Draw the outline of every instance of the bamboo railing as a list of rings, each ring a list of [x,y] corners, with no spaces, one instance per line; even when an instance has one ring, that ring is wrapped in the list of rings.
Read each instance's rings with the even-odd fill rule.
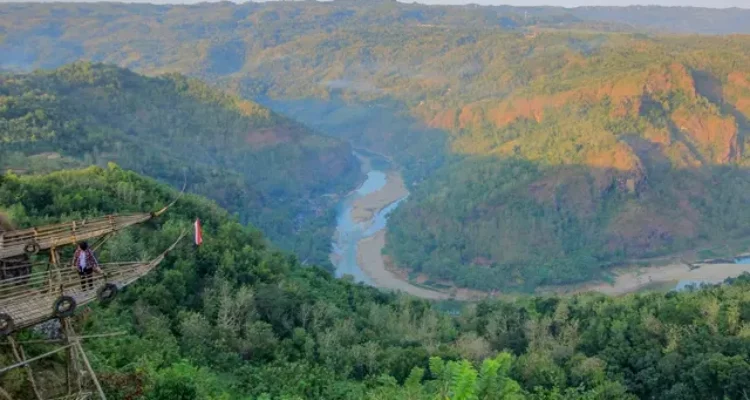
[[[28,275],[0,281],[0,314],[6,314],[13,320],[14,330],[26,328],[56,317],[53,307],[56,300],[63,296],[71,296],[79,307],[97,299],[97,293],[106,284],[114,284],[119,289],[134,282],[154,269],[179,242],[187,235],[184,231],[181,236],[166,250],[151,261],[141,263],[135,262],[100,264],[103,273],[94,273],[91,277],[92,285],[84,286],[77,270],[69,266],[65,266],[58,268],[50,264],[46,270],[32,273]],[[35,266],[36,271],[40,269]]]
[[[121,216],[115,215],[86,220],[74,221],[58,224],[32,228],[8,231],[0,234],[0,259],[4,259],[49,249],[55,247],[74,244],[83,241],[95,238],[118,231],[127,227],[147,221],[152,218],[153,214],[147,213]]]
[[[0,227],[0,259],[10,258],[62,246],[69,245],[106,235],[136,224],[144,222],[161,215],[177,202],[184,193],[186,183],[177,198],[157,212],[126,215],[112,215],[96,218],[17,230],[7,230],[8,227]],[[6,220],[3,224],[8,225]]]

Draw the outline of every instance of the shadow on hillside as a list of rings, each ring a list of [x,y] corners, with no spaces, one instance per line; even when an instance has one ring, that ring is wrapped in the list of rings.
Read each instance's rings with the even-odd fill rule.
[[[750,198],[750,171],[736,166],[713,165],[670,120],[665,121],[674,138],[682,142],[704,167],[675,170],[666,149],[636,134],[620,137],[643,162],[644,170],[624,171],[580,165],[546,165],[518,158],[444,156],[450,136],[447,132],[426,127],[405,112],[406,107],[395,102],[353,104],[338,96],[329,100],[314,99],[296,100],[261,99],[261,103],[324,133],[351,141],[354,145],[389,155],[409,174],[406,181],[422,183],[412,186],[412,196],[394,214],[389,226],[389,242],[385,250],[395,257],[399,265],[416,273],[426,273],[435,281],[450,281],[460,286],[488,290],[504,287],[530,289],[538,285],[580,282],[601,277],[612,267],[626,261],[674,255],[689,259],[724,257],[743,252],[750,246],[750,215],[743,211]],[[738,118],[741,129],[747,126],[747,120]]]
[[[747,251],[750,246],[750,218],[743,205],[750,203],[750,171],[745,167],[711,165],[699,168],[663,170],[644,174],[578,165],[544,165],[519,158],[472,157],[446,165],[413,190],[408,201],[396,210],[389,223],[387,252],[397,260],[398,266],[417,274],[426,273],[432,282],[449,281],[459,286],[484,290],[502,289],[530,290],[540,285],[554,285],[581,282],[603,277],[614,265],[657,257],[693,260],[720,257],[730,257]]]
[[[356,104],[348,102],[340,97],[334,97],[330,100],[314,99],[295,99],[291,100],[263,98],[256,101],[286,116],[299,121],[319,132],[349,141],[356,147],[364,148],[377,153],[388,155],[402,168],[409,182],[421,181],[448,160],[448,134],[444,131],[427,127],[424,123],[409,115],[406,108],[394,101],[382,101]]]
[[[734,117],[738,126],[738,141],[740,154],[743,154],[745,149],[745,141],[750,133],[750,122],[746,116],[730,103],[725,101],[723,85],[722,82],[709,73],[704,71],[693,71],[693,76],[695,83],[696,91],[701,95],[719,107],[723,113],[728,114]]]

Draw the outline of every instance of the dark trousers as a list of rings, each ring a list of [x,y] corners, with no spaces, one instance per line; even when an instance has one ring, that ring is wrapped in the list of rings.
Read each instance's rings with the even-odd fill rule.
[[[79,273],[81,281],[81,286],[83,290],[92,289],[94,288],[93,277],[93,268],[88,268],[82,271],[80,270],[79,269]]]

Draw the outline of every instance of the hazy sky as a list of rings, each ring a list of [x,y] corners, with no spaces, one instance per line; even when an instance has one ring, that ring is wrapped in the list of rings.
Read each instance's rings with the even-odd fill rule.
[[[520,6],[541,5],[549,5],[570,7],[583,6],[603,5],[614,6],[639,5],[685,6],[720,8],[738,7],[745,8],[750,8],[750,0],[501,0],[475,0],[471,1],[467,0],[423,0],[417,2],[432,4],[466,4],[470,3],[487,5],[494,4],[504,4]]]
[[[417,0],[418,3],[433,4],[471,4],[494,5],[502,4],[518,6],[529,6],[546,5],[570,7],[601,5],[613,6],[642,5],[685,6],[720,8],[738,7],[743,8],[750,8],[750,0]],[[162,4],[167,3],[196,3],[204,1],[219,1],[217,0],[108,0],[111,1],[149,3],[158,3]],[[24,2],[28,0],[0,0],[0,3],[9,2]],[[89,2],[97,0],[59,0],[62,1],[84,1]],[[56,0],[29,0],[32,1],[39,2],[56,1]],[[416,0],[399,0],[410,3]],[[237,0],[237,2],[243,2],[247,0]]]

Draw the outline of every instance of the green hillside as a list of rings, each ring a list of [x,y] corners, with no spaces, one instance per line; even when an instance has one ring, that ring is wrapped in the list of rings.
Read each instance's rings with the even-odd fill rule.
[[[111,238],[98,254],[101,261],[132,260],[158,253],[198,216],[204,223],[204,245],[198,248],[185,241],[150,275],[124,290],[112,305],[93,305],[91,312],[80,311],[74,320],[78,332],[89,334],[122,331],[127,335],[89,340],[85,346],[109,398],[138,400],[303,399],[339,400],[518,399],[671,399],[742,398],[750,382],[748,279],[744,277],[731,285],[684,293],[631,295],[619,298],[588,294],[564,298],[521,297],[511,301],[490,301],[466,307],[459,317],[450,317],[425,301],[383,293],[375,289],[335,279],[319,268],[301,268],[296,258],[268,247],[259,231],[244,225],[208,200],[189,194],[152,224],[130,228]],[[176,198],[176,190],[113,165],[34,176],[3,175],[0,181],[0,207],[21,227],[79,217],[99,216],[111,212],[152,211]],[[63,360],[53,357],[34,366],[45,396],[58,395],[65,372]],[[22,369],[0,376],[0,387],[16,399],[33,398]],[[41,354],[52,348],[44,344],[26,344],[27,355]],[[1,348],[0,366],[9,362],[8,348]],[[28,331],[20,339],[41,339],[41,334]],[[62,257],[71,257],[69,248]]]
[[[331,200],[322,195],[346,191],[355,184],[359,171],[348,144],[333,139],[316,135],[300,124],[280,116],[257,104],[224,94],[196,80],[173,74],[156,77],[145,77],[116,67],[84,63],[76,63],[53,71],[0,77],[0,165],[20,173],[32,173],[78,165],[105,165],[112,162],[179,187],[187,180],[190,191],[208,196],[239,215],[241,220],[254,223],[285,248],[297,251],[300,256],[322,262],[327,258]]]
[[[448,166],[416,189],[409,202],[392,215],[388,249],[402,267],[467,286],[488,290],[506,287],[530,289],[540,284],[556,284],[587,280],[606,271],[601,268],[621,261],[655,256],[683,250],[712,249],[727,257],[747,249],[748,222],[741,205],[748,201],[747,157],[750,109],[750,91],[747,49],[750,44],[745,38],[725,38],[641,40],[626,36],[614,36],[592,55],[577,51],[563,35],[545,34],[532,40],[546,41],[545,51],[527,59],[528,81],[498,98],[451,103],[444,98],[425,103],[415,110],[433,127],[451,132],[450,145],[453,152],[467,157]]]
[[[746,27],[736,22],[746,11],[655,8],[593,8],[435,7],[391,1],[338,1],[162,6],[111,4],[14,4],[1,6],[0,26],[7,35],[0,48],[4,68],[51,66],[80,58],[113,63],[147,73],[175,71],[202,78],[332,135],[390,157],[402,168],[413,195],[391,218],[387,249],[397,265],[439,281],[484,289],[529,289],[541,284],[567,283],[605,276],[611,264],[685,250],[709,250],[724,255],[746,249],[748,229],[741,205],[746,203],[747,134],[750,130],[750,39],[746,36],[702,36],[652,33],[670,30],[713,33],[744,32]]]
[[[390,75],[386,67],[371,70],[349,68],[350,82],[367,82],[379,91],[363,91],[358,85],[332,90],[329,100],[270,100],[266,104],[298,116],[308,124],[319,118],[318,127],[395,157],[414,189],[411,198],[390,218],[387,250],[398,266],[429,276],[432,281],[482,289],[530,289],[539,285],[576,282],[606,275],[606,267],[619,262],[692,249],[710,249],[727,256],[747,249],[748,222],[739,206],[747,201],[746,154],[750,97],[748,48],[750,41],[743,37],[648,37],[639,35],[541,31],[527,35],[500,33],[477,34],[477,41],[459,46],[446,45],[456,33],[445,31],[421,35],[419,58],[414,66]],[[330,73],[357,61],[352,48],[364,48],[379,35],[371,32],[336,38],[350,47],[333,53],[316,48],[332,60],[319,68]],[[396,44],[378,46],[383,60],[408,59]],[[280,96],[316,96],[292,84]],[[343,121],[353,121],[365,128],[346,134]],[[310,71],[309,81],[314,81],[318,70],[289,67],[297,75]],[[284,86],[282,72],[264,78]],[[476,69],[465,74],[466,60],[471,60]],[[388,112],[396,118],[377,117]],[[399,98],[403,108],[392,105]]]

